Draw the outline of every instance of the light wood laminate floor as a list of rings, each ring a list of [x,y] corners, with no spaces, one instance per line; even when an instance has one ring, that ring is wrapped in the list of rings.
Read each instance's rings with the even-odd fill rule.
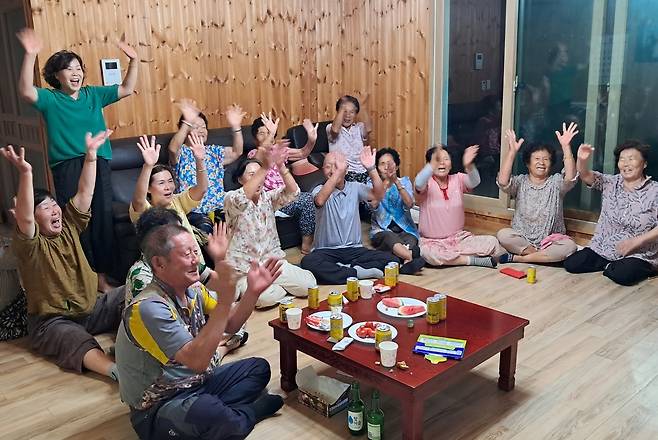
[[[538,267],[537,284],[531,285],[484,268],[425,269],[421,276],[402,276],[405,281],[529,319],[526,335],[519,345],[515,390],[509,394],[496,387],[498,362],[497,356],[478,367],[466,378],[425,404],[425,439],[658,439],[658,278],[633,287],[619,287],[599,274],[570,275],[560,268]],[[120,401],[117,384],[93,374],[78,375],[64,372],[26,349],[26,340],[0,344],[0,439],[65,439],[106,440],[137,439],[127,418],[128,410]],[[258,424],[249,439],[348,439],[344,412],[328,420],[299,404],[293,392],[279,415]],[[272,367],[271,389],[277,389],[279,381],[278,344],[274,342],[267,322],[276,316],[277,309],[254,312],[248,323],[249,343],[228,356],[227,360],[259,355],[268,359]],[[400,439],[400,403],[384,396],[385,432],[387,439]],[[334,375],[333,369],[300,354],[299,368],[312,364],[320,373]],[[299,261],[299,253],[295,249],[289,253],[291,261]],[[325,299],[331,287],[323,285],[320,298]],[[101,336],[104,347],[112,343],[110,338]],[[365,400],[369,404],[369,390],[365,390]],[[305,307],[305,300],[294,300]]]

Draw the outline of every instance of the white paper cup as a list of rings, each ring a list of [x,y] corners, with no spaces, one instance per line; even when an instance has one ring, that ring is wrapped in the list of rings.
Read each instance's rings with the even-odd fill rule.
[[[360,294],[361,298],[366,299],[372,299],[374,281],[370,280],[360,280],[359,283]]]
[[[397,354],[398,344],[392,341],[384,341],[379,344],[380,355],[380,359],[381,365],[388,368],[396,366],[396,358]]]
[[[300,308],[290,308],[285,311],[287,320],[288,328],[291,330],[295,330],[300,329],[301,325],[302,309]]]

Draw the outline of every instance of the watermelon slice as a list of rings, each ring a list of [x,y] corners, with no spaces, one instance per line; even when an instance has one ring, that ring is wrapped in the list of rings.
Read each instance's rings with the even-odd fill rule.
[[[404,305],[400,298],[384,298],[383,297],[382,302],[386,307],[393,308],[398,308]]]
[[[406,305],[408,306],[403,306],[399,307],[398,311],[399,315],[405,316],[412,315],[423,312],[425,312],[425,306],[421,305]]]

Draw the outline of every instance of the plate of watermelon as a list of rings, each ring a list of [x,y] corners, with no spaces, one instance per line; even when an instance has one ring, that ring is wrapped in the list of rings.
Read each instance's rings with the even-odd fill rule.
[[[353,324],[348,330],[349,336],[356,340],[360,342],[371,344],[375,344],[375,332],[377,325],[382,324],[382,322],[374,321],[369,321],[365,322],[361,322]],[[392,339],[395,339],[398,333],[395,327],[389,324],[392,335]]]
[[[382,313],[388,316],[404,318],[409,318],[420,317],[426,313],[426,304],[422,301],[414,298],[404,297],[392,297],[388,298],[383,298],[377,305],[377,309]]]
[[[330,331],[330,319],[331,311],[319,311],[321,312],[316,312],[308,316],[304,319],[307,325],[311,328],[315,330],[322,331]],[[353,320],[351,316],[345,313],[341,313],[343,318],[343,329],[348,328],[352,324]]]

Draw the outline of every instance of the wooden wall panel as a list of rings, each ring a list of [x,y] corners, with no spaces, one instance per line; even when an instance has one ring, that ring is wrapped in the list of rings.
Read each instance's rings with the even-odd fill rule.
[[[280,134],[306,117],[316,120],[332,119],[337,98],[346,93],[369,99],[365,106],[374,120],[373,146],[395,146],[402,152],[405,174],[422,167],[422,154],[428,142],[430,24],[431,0],[245,0],[31,0],[35,28],[43,37],[46,45],[39,60],[42,64],[48,55],[63,48],[79,52],[87,65],[87,84],[100,84],[99,59],[121,57],[124,73],[128,61],[112,43],[123,33],[131,44],[136,45],[141,59],[138,94],[106,109],[107,123],[116,130],[115,137],[172,131],[179,116],[173,102],[185,97],[194,98],[209,117],[211,127],[226,126],[222,111],[231,103],[239,103],[247,112],[250,121],[262,111],[272,111],[281,117]]]

